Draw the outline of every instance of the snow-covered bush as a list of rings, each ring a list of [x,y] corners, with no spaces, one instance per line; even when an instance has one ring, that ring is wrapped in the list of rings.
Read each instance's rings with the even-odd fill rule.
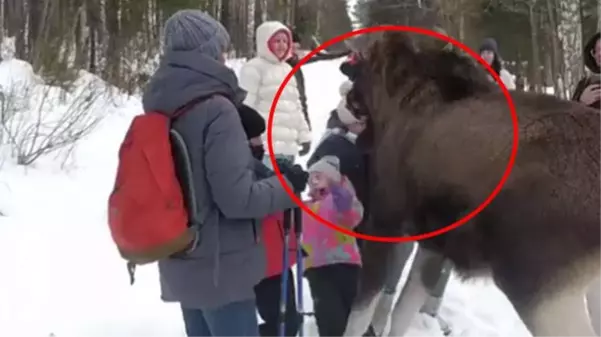
[[[107,85],[99,78],[84,71],[79,72],[76,80],[67,89],[43,84],[40,78],[35,75],[29,64],[17,59],[0,63],[0,155],[14,159],[18,165],[30,165],[45,155],[58,152],[66,160],[72,152],[78,141],[89,134],[100,121],[106,108]]]

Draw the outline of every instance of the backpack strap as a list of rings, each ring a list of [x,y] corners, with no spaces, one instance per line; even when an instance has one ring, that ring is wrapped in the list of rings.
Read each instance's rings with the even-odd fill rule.
[[[174,148],[178,151],[180,162],[173,163],[180,174],[180,177],[183,191],[186,201],[186,205],[188,209],[190,222],[189,227],[199,227],[202,221],[196,218],[196,214],[198,213],[197,205],[196,190],[195,191],[191,160],[188,148],[181,134],[172,128],[170,131],[170,139]]]
[[[202,239],[199,232],[205,220],[198,217],[199,212],[197,196],[195,187],[190,155],[188,151],[188,147],[185,142],[182,136],[173,126],[170,130],[170,137],[172,144],[179,153],[181,162],[174,164],[179,165],[182,181],[180,183],[184,191],[184,196],[189,214],[189,229],[195,232],[194,239],[189,248],[184,251],[172,255],[171,258],[184,258],[198,247]],[[171,120],[172,124],[178,118],[198,104],[214,96],[223,96],[220,94],[212,94],[205,96],[200,96],[192,100],[176,110],[172,116]]]
[[[171,119],[175,120],[188,111],[198,104],[207,99],[208,99],[217,94],[208,94],[210,95],[201,96],[197,97],[186,103],[180,107],[172,114]]]

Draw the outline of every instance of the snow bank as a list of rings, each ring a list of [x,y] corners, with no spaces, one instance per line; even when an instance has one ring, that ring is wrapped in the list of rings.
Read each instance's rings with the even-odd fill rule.
[[[129,286],[127,271],[110,238],[106,223],[106,201],[111,189],[117,162],[118,147],[133,116],[143,112],[140,100],[134,97],[121,96],[119,106],[112,105],[102,123],[73,152],[78,166],[68,173],[53,171],[49,162],[27,169],[6,164],[0,172],[0,208],[9,215],[0,219],[0,336],[34,336],[47,337],[52,334],[57,337],[78,336],[185,336],[178,305],[162,303],[159,297],[158,273],[155,265],[138,268],[136,285]],[[452,279],[442,305],[441,316],[450,323],[456,336],[527,336],[522,324],[504,296],[491,284],[464,284]],[[320,138],[330,111],[338,102],[338,86],[345,79],[338,71],[339,60],[315,63],[305,67],[309,110],[314,127],[313,131],[314,143]],[[418,316],[412,326],[411,335],[443,336],[440,328],[425,316]],[[24,65],[18,62],[21,68],[0,64],[0,82],[7,76],[2,67],[8,68],[13,75],[21,71],[22,77],[37,81]],[[305,280],[303,287],[306,310],[312,310],[310,291]],[[317,331],[313,318],[306,320],[306,335],[317,336]],[[84,74],[80,82],[103,86],[95,78]],[[234,60],[227,62],[234,70],[239,69],[243,61]]]
[[[0,97],[3,102],[0,108],[3,115],[4,132],[0,134],[0,142],[5,159],[7,152],[11,154],[12,159],[21,158],[25,147],[30,149],[30,153],[45,146],[58,148],[60,144],[64,143],[66,148],[70,148],[74,140],[87,136],[102,119],[112,114],[132,98],[123,94],[116,88],[109,85],[96,75],[82,70],[76,73],[73,81],[59,86],[52,83],[45,83],[43,79],[34,73],[32,67],[26,62],[14,58],[0,62]]]

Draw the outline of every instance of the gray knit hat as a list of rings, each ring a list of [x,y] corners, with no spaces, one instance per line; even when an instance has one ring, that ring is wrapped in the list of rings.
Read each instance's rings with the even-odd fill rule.
[[[340,171],[340,161],[338,157],[329,155],[326,155],[309,167],[308,170],[309,173],[314,172],[320,172],[324,174],[328,177],[336,182],[340,182],[342,178]]]
[[[496,54],[498,53],[498,45],[496,40],[492,38],[485,38],[482,42],[480,47],[479,50],[480,53],[485,50],[490,51]]]
[[[164,31],[164,51],[186,51],[197,50],[206,55],[217,60],[219,60],[224,52],[226,52],[230,42],[230,37],[228,33],[221,23],[205,12],[193,9],[178,10],[166,21]]]

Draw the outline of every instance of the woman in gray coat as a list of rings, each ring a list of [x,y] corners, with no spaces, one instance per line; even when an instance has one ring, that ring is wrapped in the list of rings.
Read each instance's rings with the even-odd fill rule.
[[[229,46],[229,35],[221,24],[209,15],[199,10],[181,10],[170,17],[165,24],[163,58],[144,93],[143,101],[144,111],[155,111],[171,116],[179,108],[199,97],[207,98],[174,120],[173,126],[182,136],[189,150],[198,214],[190,215],[199,219],[203,225],[199,233],[202,240],[197,248],[182,258],[171,258],[159,261],[161,293],[163,301],[179,303],[182,309],[186,332],[190,336],[259,336],[253,287],[265,276],[265,254],[258,235],[261,217],[295,206],[276,177],[257,181],[254,172],[254,163],[237,109],[246,95],[239,87],[236,76],[225,64],[224,54]],[[298,166],[281,168],[294,189],[304,189],[308,175]]]

